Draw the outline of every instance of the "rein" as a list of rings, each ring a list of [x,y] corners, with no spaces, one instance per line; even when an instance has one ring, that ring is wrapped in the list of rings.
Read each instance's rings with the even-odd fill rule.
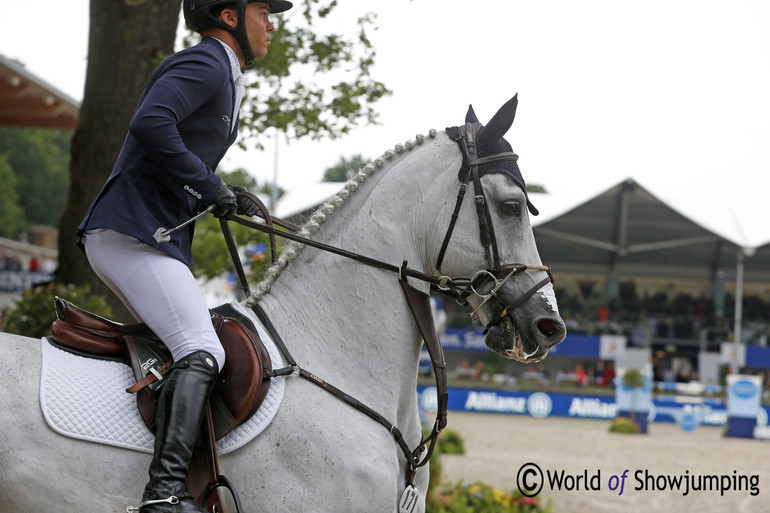
[[[438,277],[413,269],[387,263],[367,256],[352,252],[307,238],[288,231],[277,230],[273,224],[267,223],[263,224],[243,217],[228,214],[225,219],[270,235],[274,235],[328,252],[377,268],[420,280],[430,284],[435,291],[455,293],[466,292],[465,297],[470,294],[469,288],[470,280],[464,279],[454,279],[447,276]],[[283,224],[279,224],[279,219],[273,217],[272,219],[277,225],[285,227],[294,225],[280,219]],[[249,289],[245,281],[245,274],[242,278],[239,273],[239,278],[244,285],[244,290],[249,294]],[[242,193],[252,198],[257,198],[252,193]],[[262,217],[258,212],[257,216]]]

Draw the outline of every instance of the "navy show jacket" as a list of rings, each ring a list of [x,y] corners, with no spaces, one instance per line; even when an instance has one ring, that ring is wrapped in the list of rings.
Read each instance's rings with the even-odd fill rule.
[[[218,40],[206,36],[198,45],[178,52],[165,59],[152,75],[141,97],[122,148],[109,177],[78,228],[78,243],[82,247],[85,230],[104,228],[126,234],[162,251],[188,265],[192,264],[191,244],[194,232],[194,223],[172,233],[170,242],[158,244],[152,237],[159,227],[173,228],[212,204],[222,180],[213,172],[237,136],[237,126],[233,130],[235,93],[230,60],[226,50]]]

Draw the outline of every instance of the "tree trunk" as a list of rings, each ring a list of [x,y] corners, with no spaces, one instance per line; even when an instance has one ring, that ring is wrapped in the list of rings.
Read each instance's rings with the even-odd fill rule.
[[[90,17],[89,54],[83,101],[80,109],[78,125],[72,139],[70,171],[70,190],[60,223],[58,281],[80,285],[92,284],[93,290],[105,293],[106,289],[92,271],[83,253],[75,244],[75,232],[83,216],[110,173],[121,147],[138,99],[151,73],[164,57],[172,53],[179,19],[181,0],[90,0]]]

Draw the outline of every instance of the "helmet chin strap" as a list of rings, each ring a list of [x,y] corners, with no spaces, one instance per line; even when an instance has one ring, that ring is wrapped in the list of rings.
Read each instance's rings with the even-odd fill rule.
[[[246,7],[248,2],[238,4],[238,23],[236,27],[227,26],[227,30],[232,33],[239,45],[243,55],[245,65],[249,65],[253,63],[255,59],[249,42],[245,25]]]
[[[247,66],[252,64],[255,60],[253,53],[251,50],[250,46],[246,40],[245,44],[241,43],[240,46],[243,54],[244,60],[244,65]]]
[[[252,50],[250,46],[245,25],[246,9],[248,2],[238,3],[237,9],[238,17],[238,22],[235,27],[231,26],[219,19],[210,16],[209,19],[214,22],[215,26],[224,30],[233,35],[242,53],[244,61],[244,65],[251,65],[255,60]]]

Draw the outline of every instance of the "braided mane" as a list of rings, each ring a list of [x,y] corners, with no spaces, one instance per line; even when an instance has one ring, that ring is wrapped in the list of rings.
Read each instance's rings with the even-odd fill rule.
[[[414,141],[409,140],[402,144],[397,144],[393,150],[387,150],[384,154],[367,164],[345,183],[342,189],[333,197],[325,202],[312,214],[307,222],[301,226],[297,234],[302,237],[309,238],[319,230],[321,226],[336,209],[376,170],[382,168],[386,162],[392,159],[398,154],[411,150],[417,145],[422,145],[426,137],[421,134],[417,134]],[[263,279],[255,285],[255,289],[247,300],[247,305],[253,305],[269,293],[272,285],[289,263],[296,258],[305,245],[299,242],[292,241],[286,247],[274,264],[268,268]],[[436,138],[437,132],[434,128],[428,131],[429,138]]]

